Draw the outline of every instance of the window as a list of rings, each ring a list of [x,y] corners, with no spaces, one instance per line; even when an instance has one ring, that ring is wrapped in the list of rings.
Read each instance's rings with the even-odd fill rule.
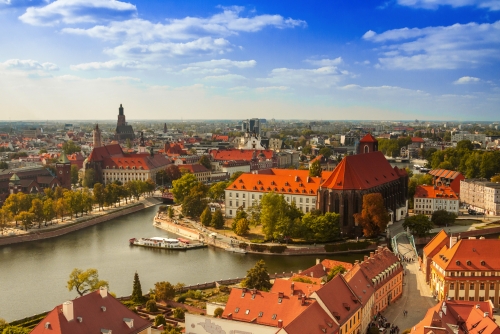
[[[275,320],[277,316],[277,314],[273,314],[272,317],[273,320]]]
[[[480,283],[480,290],[484,290],[485,288],[485,284],[484,283]]]
[[[229,197],[232,197],[232,193],[230,191],[229,193]]]
[[[251,198],[254,199],[254,194],[252,194]]]
[[[479,299],[479,301],[484,302],[484,296],[480,296]]]
[[[307,198],[306,201],[306,203],[309,203],[309,198]]]
[[[232,201],[230,201],[229,204],[229,206],[232,206]]]
[[[302,203],[303,202],[303,198],[300,198],[299,202]]]
[[[455,284],[454,283],[450,283],[450,290],[454,290],[455,288]]]
[[[474,297],[469,297],[469,301],[474,301]]]
[[[239,193],[236,193],[236,198],[240,197],[239,196]]]
[[[494,283],[490,283],[489,289],[492,290],[494,290]]]
[[[474,290],[474,283],[470,283],[469,290]]]
[[[242,198],[245,198],[245,194],[242,194]]]
[[[459,300],[464,301],[465,299],[465,297],[459,297]]]
[[[232,215],[232,210],[229,210],[229,214]]]
[[[464,283],[460,283],[460,290],[464,290],[464,286],[465,284]]]

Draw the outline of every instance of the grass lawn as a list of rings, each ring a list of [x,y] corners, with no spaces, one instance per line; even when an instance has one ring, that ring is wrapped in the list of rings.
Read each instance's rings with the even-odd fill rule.
[[[456,221],[455,219],[454,225],[465,226],[469,226],[475,224],[483,223],[485,221],[478,219],[457,219]]]

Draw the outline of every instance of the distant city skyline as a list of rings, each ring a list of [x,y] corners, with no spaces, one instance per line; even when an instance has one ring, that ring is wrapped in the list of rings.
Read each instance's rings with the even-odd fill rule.
[[[497,121],[500,104],[500,2],[496,0],[379,0],[367,2],[360,0],[269,2],[218,1],[86,0],[0,0],[0,18],[3,28],[0,32],[0,121],[18,120],[31,121],[59,120],[78,121],[112,121],[118,114],[118,105],[123,104],[128,121],[244,119],[251,118],[311,120],[360,120]]]

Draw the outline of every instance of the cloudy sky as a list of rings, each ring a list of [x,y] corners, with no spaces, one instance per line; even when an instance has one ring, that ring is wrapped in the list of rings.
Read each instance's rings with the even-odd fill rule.
[[[0,119],[7,120],[83,119],[88,120],[115,119],[120,102],[124,105],[127,119],[234,119],[250,117],[293,119],[473,120],[498,121],[500,113],[500,0],[327,0],[287,1],[137,0],[131,2],[111,0],[0,0]]]

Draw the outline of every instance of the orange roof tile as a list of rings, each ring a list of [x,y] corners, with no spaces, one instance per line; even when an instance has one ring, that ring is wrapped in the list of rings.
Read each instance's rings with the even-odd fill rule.
[[[369,189],[398,179],[400,173],[393,169],[390,164],[381,152],[376,151],[370,153],[348,156],[345,157],[336,167],[329,178],[321,185],[321,188],[349,190],[347,189]]]
[[[432,257],[449,241],[447,233],[443,230],[441,230],[438,234],[434,236],[431,240],[423,249],[423,254],[427,256],[428,257]]]
[[[438,198],[449,199],[458,201],[458,198],[453,189],[449,187],[445,186],[435,186],[430,185],[426,186],[417,186],[414,197],[417,198],[429,198],[434,199]]]
[[[318,303],[314,303],[300,314],[287,325],[284,328],[287,334],[317,334],[321,333],[332,334],[337,333],[339,329],[339,325],[328,315]]]
[[[292,291],[292,286],[293,288],[294,294],[304,294],[308,297],[312,292],[316,291],[322,287],[322,285],[315,282],[315,284],[300,282],[293,281],[293,279],[279,279],[279,278],[275,280],[270,292],[275,293],[283,292],[284,293],[290,295]]]
[[[456,271],[460,270],[465,271],[500,271],[500,259],[495,252],[491,251],[495,249],[500,249],[500,239],[462,239],[450,248],[446,245],[435,255],[433,256],[432,260],[442,268],[451,271]]]
[[[360,144],[362,142],[377,142],[377,138],[376,140],[370,133],[368,133],[360,140]]]

